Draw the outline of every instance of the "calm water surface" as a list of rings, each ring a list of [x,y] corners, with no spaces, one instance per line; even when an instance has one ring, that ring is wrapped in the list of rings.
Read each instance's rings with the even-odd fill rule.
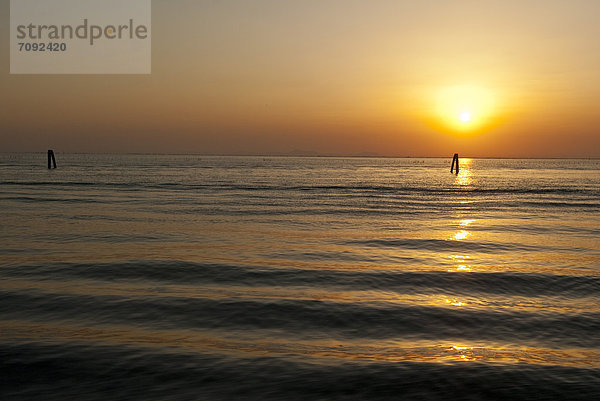
[[[449,174],[451,159],[366,159],[57,154],[58,170],[46,170],[46,154],[1,154],[0,169],[0,398],[8,400],[42,399],[47,400],[200,400],[497,399],[600,400],[600,160],[462,160],[460,175]]]

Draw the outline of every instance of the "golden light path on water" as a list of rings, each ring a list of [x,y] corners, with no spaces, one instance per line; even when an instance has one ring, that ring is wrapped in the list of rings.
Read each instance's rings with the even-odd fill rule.
[[[454,185],[463,188],[467,188],[472,185],[473,175],[471,167],[472,160],[468,158],[460,159],[460,170],[456,177]],[[460,255],[452,254],[448,256],[454,262],[454,268],[447,270],[451,272],[472,272],[472,267],[466,262],[472,258],[468,255]],[[472,234],[466,229],[477,220],[471,218],[467,219],[463,218],[457,221],[460,230],[452,235],[452,240],[460,241],[468,239]],[[456,352],[461,361],[469,361],[477,359],[473,355],[472,351],[474,347],[459,345],[454,345],[450,348]],[[455,307],[465,307],[467,303],[452,297],[445,300],[448,305]],[[464,204],[469,201],[460,200],[458,204]],[[468,120],[461,118],[464,122],[470,120],[470,115]]]
[[[460,159],[460,169],[455,180],[454,185],[461,188],[468,188],[473,183],[472,159],[468,158]],[[453,261],[454,267],[448,270],[449,272],[456,271],[469,272],[473,270],[468,263],[472,256],[461,254],[452,254],[448,257]],[[468,239],[472,234],[467,229],[472,223],[476,222],[476,219],[470,218],[461,218],[457,221],[458,225],[459,231],[454,233],[450,239],[458,241]],[[461,199],[457,203],[462,204],[469,202]]]
[[[469,158],[461,158],[459,162],[460,166],[459,172],[456,176],[456,179],[454,185],[461,187],[468,187],[472,185],[473,181],[473,174],[471,166],[473,160]]]

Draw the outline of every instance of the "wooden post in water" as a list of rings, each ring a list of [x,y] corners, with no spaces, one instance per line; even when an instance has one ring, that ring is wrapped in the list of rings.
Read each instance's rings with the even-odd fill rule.
[[[53,164],[53,168],[56,169],[57,167],[55,157],[53,150],[48,150],[48,169],[51,169]]]
[[[454,167],[456,163],[456,174],[460,173],[459,172],[459,158],[458,153],[455,153],[453,159],[451,169],[451,173],[453,173]]]

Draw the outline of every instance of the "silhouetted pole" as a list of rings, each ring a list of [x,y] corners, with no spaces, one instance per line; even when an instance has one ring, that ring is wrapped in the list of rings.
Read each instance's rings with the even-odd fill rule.
[[[53,164],[53,168],[56,169],[57,167],[55,157],[53,150],[48,150],[48,169],[51,169]]]
[[[458,153],[455,153],[453,159],[451,169],[451,173],[453,173],[454,167],[456,163],[456,174],[460,173],[459,172],[459,158]]]

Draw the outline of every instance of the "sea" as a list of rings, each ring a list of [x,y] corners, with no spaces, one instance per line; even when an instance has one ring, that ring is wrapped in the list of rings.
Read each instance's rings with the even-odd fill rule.
[[[452,158],[233,157],[186,155],[117,155],[56,153],[58,169],[47,169],[46,153],[0,154],[0,400],[596,400],[600,399],[600,160],[461,159],[459,174],[450,173]]]

